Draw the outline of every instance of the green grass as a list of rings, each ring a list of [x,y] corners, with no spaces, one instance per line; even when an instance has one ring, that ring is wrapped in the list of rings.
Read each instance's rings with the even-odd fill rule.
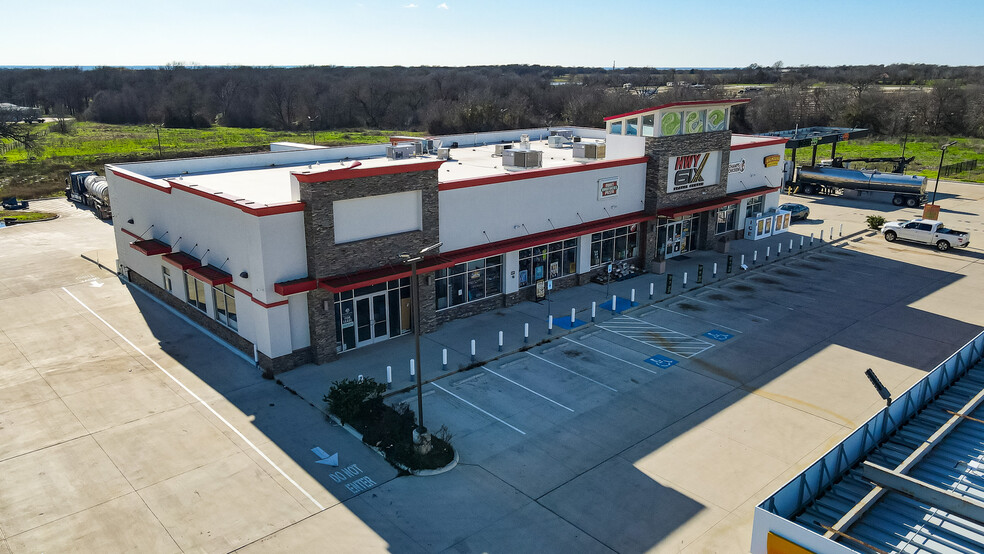
[[[54,217],[54,214],[42,212],[18,211],[14,211],[0,210],[0,219],[14,219],[20,222],[37,221]]]
[[[906,143],[905,157],[915,156],[914,162],[907,167],[906,174],[913,175],[921,175],[935,180],[939,165],[941,152],[938,146],[952,139],[948,137],[914,136]],[[944,166],[968,160],[978,160],[978,169],[951,175],[945,179],[959,181],[984,182],[984,140],[971,138],[955,139],[958,143],[948,149],[944,161]],[[846,158],[869,157],[898,157],[902,155],[902,147],[901,140],[860,139],[837,143],[836,155]],[[797,148],[797,165],[809,164],[812,156],[812,147]],[[831,159],[831,145],[820,145],[817,151],[817,160]],[[882,164],[868,164],[872,167],[884,171],[890,171],[890,165]],[[792,149],[786,149],[786,159],[791,159]]]
[[[160,156],[156,129],[147,125],[114,125],[84,122],[72,122],[69,134],[56,133],[57,124],[49,123],[37,126],[38,130],[48,128],[50,133],[40,141],[41,149],[37,152],[15,149],[0,157],[0,194],[7,196],[15,195],[21,198],[33,198],[60,194],[64,187],[64,179],[70,171],[88,169],[102,170],[104,164],[156,159],[215,155],[248,152],[267,151],[271,142],[295,142],[312,144],[311,132],[300,132],[220,127],[205,129],[179,129],[161,128],[160,133]],[[401,131],[377,131],[354,130],[350,131],[319,131],[315,133],[316,144],[325,146],[383,143],[393,134],[420,135]]]

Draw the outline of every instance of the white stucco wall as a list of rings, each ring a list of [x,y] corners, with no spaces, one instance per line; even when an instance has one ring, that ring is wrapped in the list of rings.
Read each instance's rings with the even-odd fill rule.
[[[332,210],[333,216],[335,242],[338,244],[422,229],[421,192],[416,190],[406,192],[371,196],[353,199],[334,201]]]
[[[440,236],[444,252],[580,224],[641,211],[644,206],[645,163],[632,165],[467,187],[440,192]],[[618,196],[599,198],[599,180],[619,178]]]

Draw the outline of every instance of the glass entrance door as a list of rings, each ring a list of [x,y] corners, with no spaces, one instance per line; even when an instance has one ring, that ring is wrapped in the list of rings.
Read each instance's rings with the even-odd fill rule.
[[[356,346],[361,346],[388,339],[387,300],[385,292],[365,296],[355,299],[356,308],[355,313],[356,335]]]
[[[671,222],[667,224],[667,239],[666,258],[671,258],[681,254],[682,252],[682,246],[685,242],[684,230],[683,226],[685,222],[679,221],[677,222]]]

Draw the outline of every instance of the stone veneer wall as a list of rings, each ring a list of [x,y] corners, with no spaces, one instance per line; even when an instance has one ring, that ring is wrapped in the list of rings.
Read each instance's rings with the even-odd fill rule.
[[[647,165],[646,174],[645,211],[655,217],[659,209],[689,205],[725,196],[727,192],[727,168],[730,162],[731,130],[669,137],[645,137],[645,151],[650,160]],[[720,177],[720,184],[679,192],[667,193],[668,165],[670,157],[706,152],[721,151],[721,163],[718,169]],[[645,270],[652,272],[658,272],[656,263],[657,241],[656,223],[647,221],[642,243],[642,258]],[[706,213],[700,218],[701,238],[698,248],[705,249],[713,239],[714,223]]]
[[[242,337],[235,331],[221,324],[196,308],[152,282],[130,268],[127,275],[128,280],[167,304],[245,354],[253,357],[253,343]],[[267,373],[274,374],[280,373],[312,361],[313,357],[310,348],[303,348],[286,355],[273,358],[259,352],[259,364]]]
[[[300,199],[305,205],[304,215],[305,237],[309,276],[318,279],[347,274],[399,264],[399,254],[414,252],[439,240],[438,170],[427,170],[349,179],[319,183],[300,183]],[[339,244],[335,244],[333,205],[337,201],[410,191],[421,191],[422,226],[421,230]],[[308,306],[312,345],[315,363],[325,363],[337,357],[337,343],[335,331],[333,294],[318,288],[308,293]],[[427,332],[436,328],[434,281],[425,275],[420,275],[420,311],[422,332]],[[328,309],[323,308],[328,300]]]

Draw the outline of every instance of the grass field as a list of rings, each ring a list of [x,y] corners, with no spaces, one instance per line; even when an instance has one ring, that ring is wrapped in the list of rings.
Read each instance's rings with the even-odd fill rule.
[[[57,125],[49,122],[35,127],[39,130],[47,128],[48,134],[41,141],[41,149],[38,153],[15,148],[0,157],[0,195],[31,198],[60,194],[64,187],[64,180],[70,170],[96,169],[101,173],[103,164],[155,159],[213,155],[268,150],[271,142],[296,142],[312,144],[311,132],[292,132],[222,127],[206,129],[160,129],[160,154],[159,156],[157,133],[154,127],[143,125],[113,125],[74,121],[68,134],[56,132]],[[396,134],[419,134],[400,131],[322,131],[315,134],[316,144],[330,146],[387,142],[389,136]]]
[[[911,137],[906,144],[905,157],[915,156],[914,162],[907,167],[906,174],[913,175],[921,175],[935,180],[939,165],[941,152],[939,146],[950,140],[950,137],[921,137]],[[958,143],[948,149],[944,161],[944,166],[970,160],[978,160],[978,168],[973,171],[950,175],[945,179],[959,181],[984,182],[984,140],[969,138],[954,139]],[[838,157],[850,158],[865,157],[898,157],[902,155],[901,141],[869,139],[861,139],[838,143],[836,153]],[[809,165],[812,155],[812,147],[797,148],[797,165]],[[817,160],[830,159],[831,145],[821,145],[818,149]],[[889,171],[888,165],[870,165],[883,171]],[[791,159],[792,149],[786,149],[786,159]]]
[[[13,219],[19,222],[37,221],[54,217],[54,214],[42,212],[22,211],[14,211],[0,210],[0,220]]]

